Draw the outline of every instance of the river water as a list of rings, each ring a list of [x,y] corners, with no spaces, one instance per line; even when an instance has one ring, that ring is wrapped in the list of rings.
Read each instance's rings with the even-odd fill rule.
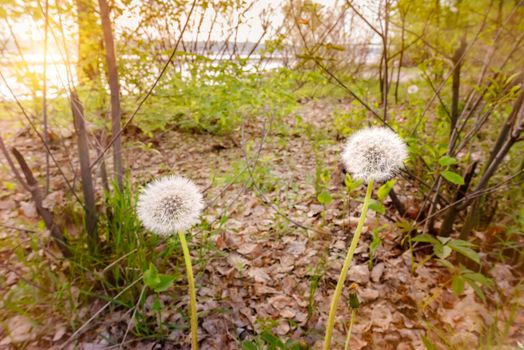
[[[7,56],[0,57],[0,70],[6,81],[6,83],[0,79],[0,101],[15,101],[11,91],[21,100],[42,96],[42,82],[44,70],[44,63],[41,55],[28,54],[24,56],[23,60]],[[66,64],[62,58],[58,55],[49,56],[46,67],[47,83],[47,97],[52,98],[61,95],[66,91],[70,83],[76,84],[76,69],[75,64]],[[252,71],[256,69],[270,70],[278,68],[283,66],[282,59],[278,57],[274,58],[261,60],[259,55],[253,54],[245,66],[245,70]],[[187,63],[178,65],[183,77],[189,77],[190,75]],[[160,72],[160,63],[157,68],[151,72],[151,84]],[[224,58],[214,57],[210,54],[209,58],[217,62],[223,59],[229,58],[229,56],[224,56]],[[125,81],[120,83],[123,85],[122,91],[126,91]],[[248,56],[244,55],[239,58],[244,58]],[[126,58],[131,60],[134,58]]]
[[[10,88],[19,100],[42,97],[42,82],[44,69],[43,54],[24,54],[23,60],[17,55],[4,54],[0,59],[0,70],[7,82],[0,80],[0,101],[14,101]],[[60,54],[48,54],[46,69],[47,79],[47,96],[51,98],[62,95],[68,90],[68,85],[76,83],[75,57],[69,58],[70,64],[65,64],[69,60]],[[251,71],[256,69],[270,70],[282,67],[283,63],[282,57],[278,55],[270,58],[263,58],[258,54],[254,53],[250,57],[244,69]],[[380,49],[375,45],[370,45],[367,49],[367,53],[362,59],[366,65],[377,63],[380,57]],[[219,55],[211,53],[206,56],[216,62],[229,58],[228,54]],[[177,67],[181,72],[183,77],[189,77],[190,75],[187,64],[183,63]],[[157,68],[150,72],[152,83],[159,73],[161,64],[156,64]],[[124,95],[128,90],[125,81],[121,81]],[[137,57],[124,57],[124,59],[130,61],[138,59]],[[247,53],[236,56],[240,58],[247,58]],[[132,91],[138,93],[142,92]]]

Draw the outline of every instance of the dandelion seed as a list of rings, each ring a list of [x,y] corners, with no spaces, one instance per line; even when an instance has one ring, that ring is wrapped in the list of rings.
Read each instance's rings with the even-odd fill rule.
[[[403,166],[408,154],[406,145],[402,139],[394,132],[386,128],[380,127],[372,127],[358,131],[349,137],[344,148],[342,156],[344,165],[347,171],[351,173],[356,179],[361,179],[367,182],[370,180],[381,181],[389,179],[397,173]]]
[[[149,183],[143,190],[139,196],[137,207],[137,213],[139,218],[147,229],[159,235],[171,235],[176,233],[185,231],[197,223],[204,205],[202,194],[196,185],[191,181],[183,177],[175,176],[168,176]]]

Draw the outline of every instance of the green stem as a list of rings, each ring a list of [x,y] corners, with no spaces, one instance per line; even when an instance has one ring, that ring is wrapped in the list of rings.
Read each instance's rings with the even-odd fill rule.
[[[197,335],[198,327],[197,315],[196,304],[196,299],[195,286],[192,266],[188,246],[183,232],[178,232],[178,234],[181,244],[183,252],[186,269],[188,284],[189,287],[190,305],[191,336],[192,350],[198,350],[198,339]]]
[[[348,350],[350,349],[349,345],[352,333],[352,329],[356,315],[357,310],[356,309],[352,309],[351,316],[351,318],[348,331],[346,340],[344,350]]]
[[[330,309],[324,341],[323,350],[329,350],[331,345],[331,340],[335,321],[336,311],[349,268],[353,258],[353,256],[359,242],[360,237],[365,221],[371,197],[373,186],[373,180],[369,180],[367,187],[367,190],[358,224],[342,268],[333,297],[331,302]]]

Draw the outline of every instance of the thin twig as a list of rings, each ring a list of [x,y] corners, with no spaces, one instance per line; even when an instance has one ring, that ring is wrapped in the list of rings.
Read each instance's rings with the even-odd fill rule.
[[[139,305],[145,291],[146,287],[146,285],[144,285],[141,291],[136,304],[135,305],[131,317],[128,322],[124,335],[121,342],[120,343],[119,349],[123,349],[122,348],[126,340],[128,334],[134,321]]]
[[[27,113],[25,109],[11,88],[1,71],[0,72],[0,76],[16,103],[20,109],[23,115],[29,124],[31,128],[36,134],[42,142],[46,151],[47,152],[63,178],[67,186],[79,204],[83,206],[82,202],[76,193],[68,178],[65,175],[58,163],[58,162],[52,153],[49,147],[46,143],[42,135],[38,130],[31,119]]]
[[[73,340],[85,330],[90,323],[94,320],[108,307],[118,298],[128,290],[130,289],[140,281],[143,279],[143,275],[142,275],[134,281],[123,289],[103,306],[91,317],[78,328],[65,342],[60,345],[58,349],[63,349]]]
[[[152,85],[148,91],[138,104],[136,108],[127,121],[123,124],[121,129],[113,136],[109,142],[92,163],[90,168],[92,169],[99,163],[106,153],[117,139],[130,124],[138,113],[145,102],[150,96],[171,63],[178,50],[178,47],[182,39],[183,35],[186,30],[192,14],[198,0],[194,0],[184,26],[170,56],[157,77]]]

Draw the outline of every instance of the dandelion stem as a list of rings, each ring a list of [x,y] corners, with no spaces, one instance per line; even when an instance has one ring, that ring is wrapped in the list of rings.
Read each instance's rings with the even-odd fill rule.
[[[336,311],[348,271],[353,258],[354,253],[359,242],[360,237],[365,221],[371,197],[373,186],[373,179],[368,181],[367,190],[358,224],[354,235],[346,256],[331,303],[324,341],[323,350],[329,350],[331,345],[331,340],[335,321]]]
[[[198,327],[197,316],[196,303],[196,299],[195,286],[193,272],[188,246],[185,237],[184,233],[179,231],[178,234],[181,244],[183,252],[189,289],[190,303],[190,312],[191,334],[191,341],[193,350],[198,350],[198,339],[197,335]]]
[[[349,326],[346,340],[344,350],[350,350],[350,349],[349,345],[352,333],[352,329],[356,316],[357,309],[352,309],[350,322]]]

